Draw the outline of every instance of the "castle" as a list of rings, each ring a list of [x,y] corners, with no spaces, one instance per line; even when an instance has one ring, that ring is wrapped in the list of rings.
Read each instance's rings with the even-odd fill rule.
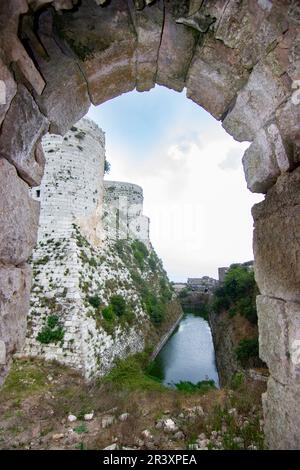
[[[33,282],[26,343],[22,354],[53,359],[77,369],[88,379],[106,373],[112,366],[115,359],[143,350],[148,332],[153,328],[140,289],[141,284],[151,283],[160,292],[160,284],[169,287],[169,281],[149,241],[149,219],[143,215],[143,191],[139,186],[129,183],[104,181],[105,153],[105,133],[93,122],[85,118],[71,128],[64,137],[49,134],[42,140],[46,158],[45,175],[40,186],[31,190],[34,198],[40,202],[41,210],[37,245],[32,255]],[[125,306],[121,319],[113,311],[113,301],[117,299]]]

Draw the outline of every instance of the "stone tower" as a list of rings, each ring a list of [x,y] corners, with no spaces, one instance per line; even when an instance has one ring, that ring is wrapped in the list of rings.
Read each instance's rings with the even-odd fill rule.
[[[144,347],[144,338],[151,326],[140,295],[139,288],[131,276],[132,271],[138,273],[141,269],[134,258],[131,245],[139,241],[146,245],[149,255],[153,258],[154,254],[149,238],[149,219],[143,215],[143,188],[133,184],[113,181],[104,182],[105,150],[104,132],[93,122],[85,118],[71,128],[64,137],[48,134],[43,140],[43,146],[46,157],[45,175],[40,186],[31,190],[33,198],[40,201],[41,211],[37,246],[32,255],[33,282],[26,340],[23,354],[53,359],[77,369],[88,379],[105,373],[112,367],[114,359],[141,351]],[[110,304],[113,295],[122,296],[130,310],[130,321],[123,318],[121,323],[108,324],[101,311]],[[126,243],[126,259],[122,258],[115,242],[121,241]],[[141,273],[147,282],[147,275],[153,284],[153,272],[144,268]],[[162,267],[158,262],[157,267],[159,275],[165,277]]]
[[[46,157],[46,164],[44,177],[40,186],[32,190],[33,197],[41,202],[41,212],[39,224],[38,241],[45,241],[50,238],[61,238],[69,236],[74,222],[78,225],[89,241],[96,246],[101,243],[101,214],[103,198],[103,183],[105,152],[105,134],[91,119],[83,118],[66,133],[64,137],[54,134],[47,134],[43,140],[43,147]]]

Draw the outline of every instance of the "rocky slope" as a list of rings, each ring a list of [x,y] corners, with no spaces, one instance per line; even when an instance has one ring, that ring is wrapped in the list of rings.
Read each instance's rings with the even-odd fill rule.
[[[81,233],[78,227],[74,224],[72,236],[65,239],[50,239],[46,242],[39,242],[32,261],[34,281],[32,291],[31,306],[28,318],[28,329],[25,349],[23,354],[57,360],[81,371],[86,378],[102,375],[111,369],[116,358],[122,358],[139,351],[150,345],[154,347],[161,337],[182,312],[179,305],[174,299],[170,284],[160,261],[152,248],[148,249],[140,242],[131,240],[107,241],[99,248],[94,248]]]
[[[7,449],[179,449],[260,449],[264,447],[262,428],[261,393],[265,390],[265,385],[254,381],[246,381],[234,389],[212,390],[204,394],[189,394],[164,388],[157,382],[145,375],[138,358],[130,358],[118,365],[107,378],[88,385],[78,373],[71,369],[54,363],[38,360],[16,361],[0,393],[0,449]]]

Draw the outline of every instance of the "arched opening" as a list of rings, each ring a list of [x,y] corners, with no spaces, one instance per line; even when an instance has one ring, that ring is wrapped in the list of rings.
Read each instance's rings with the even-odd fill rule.
[[[49,5],[50,1],[32,2],[16,5],[11,1],[8,7],[4,1],[1,12],[4,26],[1,33],[1,79],[5,86],[5,99],[1,96],[1,134],[0,143],[2,224],[1,255],[1,375],[5,375],[10,357],[24,340],[25,318],[29,298],[30,274],[25,264],[35,242],[39,207],[27,195],[27,185],[39,184],[43,171],[43,157],[39,139],[48,130],[62,134],[87,111],[91,101],[98,104],[136,87],[140,91],[151,88],[155,82],[179,91],[186,85],[188,95],[223,123],[224,128],[238,140],[248,140],[252,143],[244,158],[245,171],[249,189],[266,194],[265,201],[254,209],[255,230],[254,235],[255,273],[261,294],[258,300],[261,357],[268,363],[271,374],[264,402],[266,434],[271,447],[296,448],[299,443],[299,422],[297,412],[297,398],[299,394],[298,329],[299,315],[299,241],[297,236],[299,223],[299,75],[297,45],[299,38],[299,8],[297,2],[225,2],[154,2],[142,9],[136,9],[136,2],[115,1],[99,6],[88,0],[59,15]],[[56,10],[73,7],[73,2],[66,4],[57,0],[52,3]],[[44,12],[38,9],[46,4]]]

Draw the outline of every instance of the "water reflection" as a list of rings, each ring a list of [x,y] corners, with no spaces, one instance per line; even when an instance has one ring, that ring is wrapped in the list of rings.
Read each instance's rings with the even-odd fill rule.
[[[185,315],[177,328],[158,355],[153,364],[151,370],[151,374],[161,379],[164,384],[170,386],[181,381],[188,381],[195,383],[204,380],[214,380],[216,385],[219,386],[219,381],[215,361],[215,355],[211,332],[208,322],[201,317],[193,314],[185,314]]]

